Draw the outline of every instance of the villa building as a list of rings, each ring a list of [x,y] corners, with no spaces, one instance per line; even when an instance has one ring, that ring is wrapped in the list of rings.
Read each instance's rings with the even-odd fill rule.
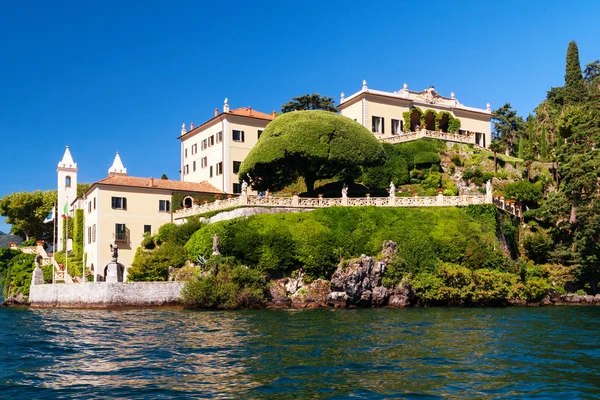
[[[77,168],[67,147],[58,170],[58,199],[69,199],[70,208],[67,212],[69,218],[74,218],[76,209],[83,209],[83,248],[86,270],[93,273],[95,281],[103,280],[106,274],[105,269],[111,259],[110,245],[114,243],[118,246],[118,262],[122,268],[120,275],[122,280],[126,280],[127,270],[132,264],[136,250],[141,244],[146,234],[155,234],[160,226],[173,221],[173,212],[182,207],[181,201],[191,208],[193,197],[204,196],[213,197],[224,193],[206,182],[188,182],[128,176],[118,152],[108,172],[108,176],[92,184],[82,197],[76,198]],[[62,231],[59,227],[59,244],[63,242]],[[64,220],[59,217],[58,221],[61,227]],[[69,231],[69,237],[73,237]]]
[[[241,193],[241,187],[238,176],[239,167],[259,138],[267,124],[276,118],[275,110],[270,114],[259,112],[249,107],[230,110],[227,99],[225,99],[222,114],[216,108],[213,118],[196,127],[192,124],[188,132],[184,123],[179,138],[181,142],[181,181],[188,182],[201,182],[205,181],[219,190],[228,193]]]
[[[453,92],[449,97],[444,97],[438,94],[433,87],[420,91],[409,90],[406,84],[399,91],[391,92],[369,89],[365,80],[362,89],[348,97],[342,93],[339,107],[340,113],[360,123],[375,134],[380,140],[424,129],[431,131],[448,132],[472,137],[472,143],[487,148],[491,142],[491,124],[492,112],[489,104],[483,109],[465,106],[456,99]]]

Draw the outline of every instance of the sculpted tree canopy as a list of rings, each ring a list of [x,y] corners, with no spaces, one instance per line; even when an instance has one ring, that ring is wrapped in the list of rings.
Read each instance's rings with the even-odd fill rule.
[[[336,106],[333,98],[319,95],[320,94],[307,94],[302,96],[294,97],[292,101],[287,103],[282,106],[282,112],[285,113],[293,111],[310,110],[321,110],[333,112],[337,112],[338,110]]]
[[[279,190],[303,177],[309,194],[313,193],[315,181],[319,179],[332,178],[349,168],[360,166],[374,166],[384,162],[385,154],[381,145],[369,131],[358,123],[344,116],[324,111],[299,111],[281,115],[267,125],[260,139],[243,162],[239,171],[240,180],[244,180],[246,176],[250,177],[252,188],[256,190]]]

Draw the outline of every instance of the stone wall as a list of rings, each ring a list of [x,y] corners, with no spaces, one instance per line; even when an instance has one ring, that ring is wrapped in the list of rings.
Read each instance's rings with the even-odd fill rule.
[[[89,282],[82,284],[54,284],[32,285],[30,289],[29,301],[32,307],[88,308],[136,307],[171,306],[182,304],[181,293],[184,282],[130,282],[108,283],[104,282],[94,283]]]

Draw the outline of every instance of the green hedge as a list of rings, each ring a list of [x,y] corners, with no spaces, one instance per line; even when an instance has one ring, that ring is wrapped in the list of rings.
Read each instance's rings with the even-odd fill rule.
[[[73,225],[73,231],[72,235],[73,241],[73,249],[75,258],[80,260],[83,256],[84,240],[84,209],[77,209],[75,212],[75,216]]]
[[[335,269],[340,255],[344,257],[356,257],[362,254],[378,254],[383,240],[393,240],[402,244],[399,248],[400,255],[407,265],[416,270],[433,269],[438,260],[457,263],[471,264],[487,256],[501,267],[503,262],[496,236],[495,210],[493,206],[472,206],[465,208],[427,208],[419,209],[362,207],[358,208],[336,207],[302,213],[259,215],[248,218],[220,222],[204,226],[193,235],[185,246],[189,259],[196,259],[200,255],[207,257],[212,253],[212,235],[218,234],[221,254],[234,257],[241,263],[265,272],[276,273],[302,267],[311,278],[328,278]],[[471,211],[471,207],[484,209],[476,212]]]

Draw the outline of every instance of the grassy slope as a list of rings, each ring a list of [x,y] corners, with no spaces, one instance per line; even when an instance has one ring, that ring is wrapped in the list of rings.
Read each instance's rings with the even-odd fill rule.
[[[305,213],[262,215],[211,224],[203,227],[195,233],[187,243],[186,248],[191,259],[196,259],[198,255],[210,256],[212,252],[212,235],[217,234],[220,239],[220,250],[222,254],[235,257],[244,264],[266,271],[283,271],[301,267],[314,277],[328,277],[338,263],[340,254],[344,257],[356,257],[362,254],[376,255],[380,251],[383,240],[393,240],[399,243],[401,257],[416,268],[433,269],[437,260],[460,263],[469,262],[469,257],[495,252],[493,248],[500,248],[496,237],[495,208],[488,206],[473,206],[449,208],[416,208],[336,207]]]

